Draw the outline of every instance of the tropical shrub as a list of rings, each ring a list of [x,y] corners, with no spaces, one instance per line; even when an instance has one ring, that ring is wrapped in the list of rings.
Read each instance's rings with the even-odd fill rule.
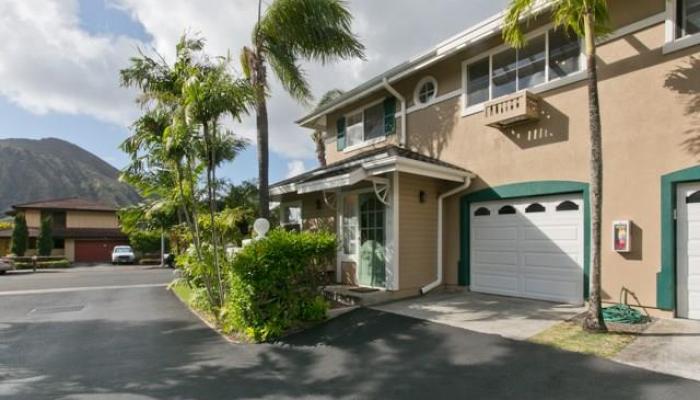
[[[29,237],[29,233],[24,214],[18,213],[15,217],[14,224],[11,241],[11,252],[18,256],[24,256],[25,253],[28,247]]]
[[[50,256],[53,249],[52,223],[52,219],[49,217],[42,219],[41,223],[39,235],[37,242],[37,251],[39,256]]]
[[[199,247],[192,245],[183,253],[177,257],[176,263],[181,269],[183,278],[189,286],[197,290],[209,304],[207,307],[197,307],[217,314],[220,307],[222,297],[221,290],[225,285],[219,285],[219,272],[215,266],[214,260],[216,256],[222,262],[225,258],[222,248],[215,249],[210,243],[203,242]]]
[[[60,259],[56,260],[43,260],[37,261],[36,266],[37,269],[52,268],[67,268],[71,267],[71,263],[65,259]],[[14,260],[14,267],[19,270],[33,269],[34,265],[33,261],[20,261]]]
[[[337,246],[336,237],[330,233],[288,232],[278,229],[273,231],[264,239],[258,240],[243,248],[229,263],[228,276],[229,294],[221,314],[221,322],[223,330],[228,333],[235,331],[241,333],[251,340],[260,341],[275,339],[287,331],[301,326],[306,323],[322,320],[326,317],[327,304],[319,290],[324,277],[325,267],[335,254]]]
[[[129,242],[132,248],[137,252],[141,254],[160,253],[161,245],[161,233],[156,231],[136,230],[129,233]],[[166,249],[168,239],[166,236]]]

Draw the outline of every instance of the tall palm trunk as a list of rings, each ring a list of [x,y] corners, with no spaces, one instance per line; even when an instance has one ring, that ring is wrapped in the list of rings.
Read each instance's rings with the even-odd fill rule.
[[[590,137],[591,154],[590,163],[590,192],[591,214],[591,261],[589,307],[583,323],[585,329],[593,331],[603,331],[607,330],[602,314],[601,293],[601,225],[603,182],[603,171],[601,125],[597,74],[596,45],[594,35],[594,17],[592,11],[588,10],[584,16],[586,54],[587,60]]]
[[[211,127],[206,121],[203,126],[205,141],[208,147],[207,178],[207,186],[209,205],[209,209],[211,236],[211,242],[213,250],[213,257],[218,289],[219,293],[217,299],[217,304],[222,308],[225,294],[223,288],[223,283],[218,255],[219,251],[218,238],[216,230],[216,223],[215,219],[216,209],[216,192],[215,183],[216,177],[215,173],[216,163],[216,154],[215,150],[216,142],[216,123],[213,123]]]
[[[266,69],[260,47],[257,45],[255,54],[253,71],[256,94],[256,113],[257,135],[258,170],[259,184],[259,215],[263,218],[269,218],[269,157],[268,148],[269,126],[265,90],[267,84]]]
[[[316,147],[316,154],[319,164],[322,168],[327,166],[326,155],[326,149],[322,131],[318,130],[314,132],[313,137]]]

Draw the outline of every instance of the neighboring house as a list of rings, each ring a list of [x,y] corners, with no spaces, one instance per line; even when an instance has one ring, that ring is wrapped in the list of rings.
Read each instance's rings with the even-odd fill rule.
[[[29,249],[26,255],[36,255],[36,241],[39,234],[41,219],[51,216],[52,220],[52,234],[54,238],[54,249],[52,255],[63,256],[71,262],[110,262],[111,253],[114,246],[128,244],[128,239],[121,231],[115,208],[110,206],[79,198],[68,198],[43,201],[14,205],[8,215],[24,213],[29,230]],[[12,235],[12,229],[0,230],[0,249],[3,241],[8,248]]]
[[[270,192],[281,205],[283,224],[304,229],[329,228],[337,232],[342,242],[335,267],[337,281],[414,294],[445,284],[468,286],[472,291],[580,304],[588,295],[590,262],[589,137],[585,60],[580,40],[552,28],[546,7],[530,25],[527,46],[517,51],[504,45],[501,36],[502,14],[481,23],[365,83],[299,121],[300,126],[324,130],[329,165],[273,185]],[[656,314],[700,319],[700,104],[700,0],[610,0],[610,10],[614,31],[599,43],[599,69],[604,155],[602,279],[604,301],[614,302],[622,298],[649,308]],[[613,243],[613,222],[619,220],[631,221],[628,233],[620,223]]]

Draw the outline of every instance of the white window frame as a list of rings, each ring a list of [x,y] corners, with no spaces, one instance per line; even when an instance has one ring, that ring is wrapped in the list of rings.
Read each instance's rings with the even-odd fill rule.
[[[303,229],[303,204],[301,200],[294,201],[284,202],[280,203],[279,210],[280,215],[279,218],[280,222],[280,226],[286,228],[287,226],[291,226],[298,225],[301,232]],[[297,223],[285,222],[285,209],[292,207],[299,207],[299,222]]]
[[[419,81],[416,86],[414,90],[414,104],[421,106],[426,106],[431,104],[435,102],[438,97],[439,92],[437,79],[432,76],[426,76]],[[431,98],[430,98],[425,102],[420,102],[420,93],[423,86],[428,83],[432,83],[434,87],[434,92]]]
[[[360,191],[347,192],[343,193],[339,196],[338,213],[338,236],[341,241],[338,252],[339,259],[343,262],[352,262],[359,263],[360,237],[360,227],[359,204],[359,194],[371,191],[369,190],[358,190]],[[355,235],[356,250],[354,254],[349,254],[345,253],[343,243],[342,243],[345,224],[344,225],[345,199],[348,197],[356,197],[354,212],[357,219],[357,227]]]
[[[665,43],[663,47],[663,53],[666,54],[684,49],[696,45],[700,44],[700,33],[696,33],[691,35],[687,35],[677,38],[678,32],[678,27],[676,22],[678,17],[677,13],[678,5],[678,0],[666,0],[666,10],[665,33]]]
[[[502,44],[476,56],[470,58],[462,62],[462,93],[461,97],[462,107],[462,116],[467,116],[484,111],[484,104],[489,101],[494,100],[492,79],[493,77],[493,56],[512,47],[507,44]],[[579,70],[565,77],[550,80],[549,71],[549,34],[554,28],[554,24],[548,24],[526,34],[524,37],[526,41],[538,36],[545,35],[545,82],[526,89],[535,92],[541,92],[557,88],[570,83],[585,79],[587,66],[585,60],[585,47],[582,39],[579,40],[581,51],[579,55]],[[468,68],[470,65],[485,59],[489,59],[489,99],[484,102],[473,105],[467,105],[468,83]],[[516,73],[516,87],[517,85],[518,77]]]
[[[364,123],[365,121],[365,111],[370,108],[382,103],[386,100],[386,98],[382,98],[366,104],[343,115],[343,118],[345,118],[346,124],[345,131],[346,129],[346,144],[348,135],[347,133],[349,126],[347,122],[350,116],[354,116],[356,114],[361,113],[362,119],[362,134],[363,140],[356,144],[345,147],[342,151],[346,153],[362,148],[386,141],[387,135],[385,134],[382,136],[370,139],[365,139]]]

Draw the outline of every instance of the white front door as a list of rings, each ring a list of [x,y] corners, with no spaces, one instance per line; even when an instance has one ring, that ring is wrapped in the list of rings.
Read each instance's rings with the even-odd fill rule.
[[[470,287],[472,291],[510,296],[565,302],[575,304],[583,304],[583,266],[584,248],[583,225],[583,202],[580,195],[557,196],[514,199],[472,204],[470,210]]]
[[[680,184],[677,190],[677,293],[677,316],[683,318],[700,319],[700,183]]]

